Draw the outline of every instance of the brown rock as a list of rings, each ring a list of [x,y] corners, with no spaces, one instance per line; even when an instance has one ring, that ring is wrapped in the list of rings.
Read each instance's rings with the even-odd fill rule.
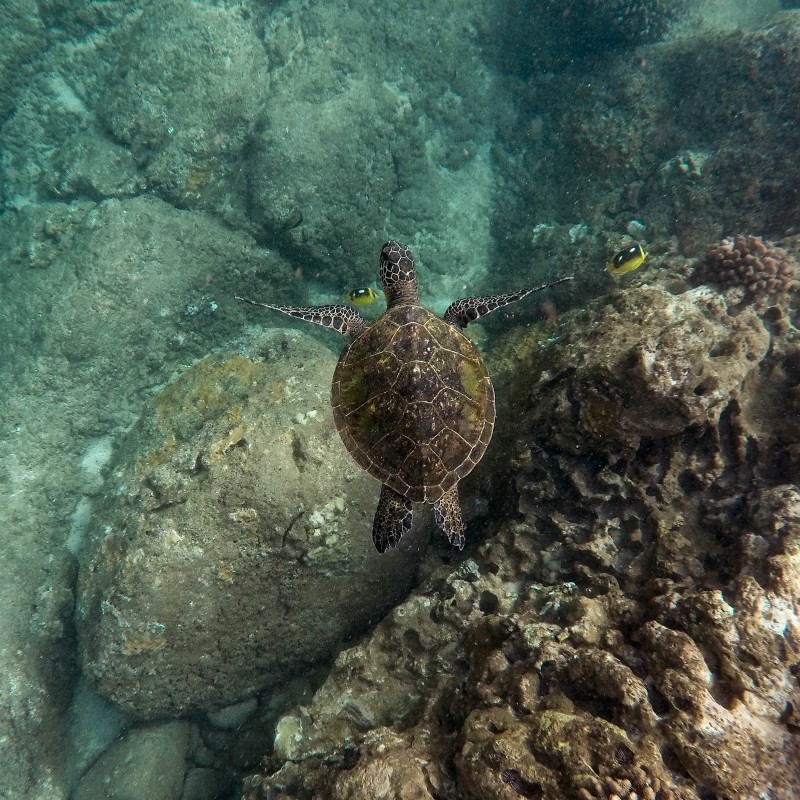
[[[368,537],[378,487],[356,467],[342,446],[330,417],[328,389],[335,359],[330,352],[299,334],[275,332],[252,344],[259,357],[240,353],[215,354],[193,365],[163,390],[129,438],[108,483],[105,504],[96,516],[91,546],[84,557],[79,580],[78,619],[84,669],[99,691],[129,713],[144,718],[224,707],[260,688],[284,681],[286,675],[326,658],[341,640],[363,628],[405,592],[416,567],[418,542],[414,537],[399,551],[380,558]]]

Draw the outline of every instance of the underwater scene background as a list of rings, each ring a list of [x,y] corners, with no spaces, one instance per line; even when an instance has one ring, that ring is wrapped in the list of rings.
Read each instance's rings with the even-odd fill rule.
[[[800,12],[790,0],[430,0],[421,3],[233,0],[0,0],[0,564],[0,797],[12,800],[517,800],[732,800],[800,798],[800,359],[797,260],[800,256]],[[342,337],[237,303],[235,295],[294,306],[355,301],[370,320],[381,314],[377,256],[387,238],[406,243],[415,254],[423,303],[438,314],[459,297],[512,291],[570,275],[574,280],[497,312],[468,331],[484,354],[497,396],[497,425],[487,455],[460,487],[468,541],[462,553],[448,545],[424,506],[398,547],[379,556],[369,537],[380,485],[357,467],[333,427],[329,391]]]

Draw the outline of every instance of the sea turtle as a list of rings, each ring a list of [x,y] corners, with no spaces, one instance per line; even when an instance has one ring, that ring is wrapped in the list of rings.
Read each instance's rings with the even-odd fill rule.
[[[542,289],[572,279],[567,277],[530,289],[495,296],[463,298],[451,304],[441,319],[419,304],[414,258],[408,247],[390,240],[380,252],[380,278],[388,309],[370,325],[355,308],[345,306],[289,307],[257,302],[240,297],[236,299],[336,330],[350,339],[337,364],[333,377],[331,398],[334,421],[345,446],[362,468],[383,483],[373,525],[373,542],[380,553],[395,545],[412,526],[412,502],[432,503],[436,522],[453,546],[464,548],[464,531],[456,484],[474,469],[489,444],[495,420],[494,389],[478,349],[460,330],[480,317]]]

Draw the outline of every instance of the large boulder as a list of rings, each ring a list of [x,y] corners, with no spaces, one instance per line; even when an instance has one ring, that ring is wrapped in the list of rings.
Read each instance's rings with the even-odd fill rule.
[[[300,333],[273,331],[243,345],[239,350],[209,356],[190,367],[159,394],[123,446],[95,519],[80,570],[77,614],[83,668],[98,690],[129,714],[145,719],[222,707],[265,686],[276,686],[298,671],[329,656],[342,641],[375,620],[404,595],[415,572],[419,536],[412,535],[398,550],[379,557],[370,540],[371,521],[378,495],[376,482],[361,472],[345,450],[332,423],[328,396],[335,355]]]

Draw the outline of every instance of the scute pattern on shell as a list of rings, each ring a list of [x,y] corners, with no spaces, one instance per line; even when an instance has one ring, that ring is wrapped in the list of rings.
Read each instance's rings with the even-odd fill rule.
[[[472,470],[485,451],[491,437],[495,416],[494,395],[487,371],[475,346],[456,329],[420,306],[411,304],[390,309],[343,352],[335,372],[332,387],[332,404],[335,423],[349,452],[366,471],[414,502],[434,502]]]
[[[798,287],[795,278],[797,271],[797,263],[791,254],[769,241],[757,236],[737,234],[709,247],[705,261],[698,268],[698,274],[701,279],[727,287],[742,287],[754,298],[788,292]]]

